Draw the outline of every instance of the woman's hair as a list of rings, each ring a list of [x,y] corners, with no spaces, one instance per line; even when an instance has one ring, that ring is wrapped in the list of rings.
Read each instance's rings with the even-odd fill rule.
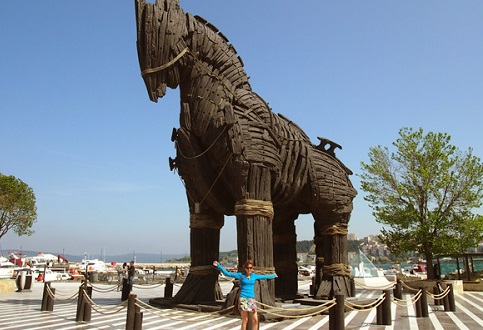
[[[251,260],[247,260],[244,265],[245,270],[250,264],[253,268],[253,262]]]

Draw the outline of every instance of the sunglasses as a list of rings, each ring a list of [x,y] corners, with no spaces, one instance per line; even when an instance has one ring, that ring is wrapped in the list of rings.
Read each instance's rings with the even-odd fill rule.
[[[253,269],[253,267],[246,267],[246,269]]]

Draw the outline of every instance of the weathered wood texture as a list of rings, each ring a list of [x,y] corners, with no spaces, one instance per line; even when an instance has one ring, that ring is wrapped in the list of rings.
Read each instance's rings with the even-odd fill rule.
[[[174,88],[179,87],[181,103],[180,128],[174,131],[173,140],[176,145],[176,157],[170,160],[171,169],[177,169],[185,185],[190,211],[192,267],[209,267],[218,254],[220,229],[223,224],[220,219],[225,215],[236,215],[239,260],[240,264],[251,258],[260,271],[276,271],[281,274],[276,281],[262,281],[257,288],[257,298],[264,303],[273,303],[274,294],[286,295],[296,293],[295,242],[294,222],[298,215],[310,213],[314,216],[318,257],[325,259],[317,285],[329,283],[322,294],[331,296],[338,291],[344,293],[348,277],[345,265],[347,261],[347,226],[356,192],[348,177],[351,173],[335,155],[336,143],[321,137],[319,146],[313,145],[307,135],[294,123],[282,115],[274,114],[266,102],[252,90],[241,59],[226,37],[212,24],[200,17],[183,12],[177,0],[158,0],[154,5],[143,0],[136,0],[137,46],[140,68],[150,99],[155,102],[165,94],[167,87]],[[216,284],[210,279],[216,275],[200,272],[190,277],[174,299],[188,304],[218,295]],[[336,226],[338,231],[326,230],[327,226]]]
[[[287,297],[296,296],[298,289],[298,271],[297,258],[296,241],[297,243],[296,229],[293,221],[297,218],[288,217],[289,214],[284,212],[287,217],[282,220],[285,222],[278,221],[273,223],[273,247],[274,263],[278,278],[275,279],[276,286],[275,288],[276,296],[281,297]]]

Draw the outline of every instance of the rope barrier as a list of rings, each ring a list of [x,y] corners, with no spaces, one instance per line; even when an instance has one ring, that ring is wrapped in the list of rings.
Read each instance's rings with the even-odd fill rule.
[[[437,296],[441,296],[438,298],[435,298],[436,300],[445,298],[450,292],[450,288],[449,285],[447,288],[443,290],[441,286],[440,286],[438,282],[438,286],[440,290],[441,290],[443,291],[439,294],[441,295],[434,295],[435,297]]]
[[[57,288],[56,287],[56,291],[55,295],[65,296],[70,295],[72,294],[72,290],[71,292],[63,291],[62,291]],[[50,286],[48,286],[49,288],[50,290]]]
[[[422,290],[419,290],[418,293],[411,298],[406,300],[403,300],[395,298],[391,300],[394,303],[398,306],[403,307],[408,307],[408,306],[416,304],[417,302],[421,297],[423,293]],[[401,303],[403,301],[412,301],[410,300],[414,300],[413,302],[405,304]]]
[[[271,315],[282,318],[291,319],[302,318],[317,315],[327,311],[336,305],[336,300],[333,299],[318,305],[302,308],[287,308],[272,306],[256,301],[257,305],[270,309],[259,309],[259,313]],[[160,313],[161,309],[156,308],[136,298],[135,305],[152,314],[176,321],[182,320],[186,322],[198,322],[201,320],[215,319],[213,316],[223,314],[232,310],[233,306],[228,307],[228,308],[207,313],[191,312],[196,318],[191,320],[186,318],[186,315],[180,316],[168,316],[164,313]],[[435,299],[443,299],[449,294],[450,290],[449,286],[442,290],[441,285],[437,284],[442,292],[438,294],[433,294],[422,289],[416,290],[401,282],[407,289],[418,291],[415,295],[408,299],[399,299],[395,297],[391,297],[391,301],[397,305],[403,307],[407,307],[416,303],[421,299],[422,295],[426,293]],[[117,313],[127,307],[127,301],[108,307],[97,304],[91,299],[85,290],[82,290],[83,297],[96,312],[105,315],[109,315]],[[351,310],[364,311],[368,311],[380,306],[387,297],[385,291],[381,296],[374,301],[364,305],[354,303],[346,299],[344,301],[344,306]],[[64,299],[57,298],[49,286],[46,286],[47,294],[55,300],[71,300],[78,295],[78,291],[68,298]],[[161,283],[152,285],[137,285],[136,287],[142,289],[153,289],[165,285]],[[116,285],[109,288],[92,287],[99,292],[109,292],[118,287]],[[384,288],[394,287],[394,281]],[[291,312],[296,312],[300,315],[286,315]],[[374,287],[365,287],[375,291]],[[305,281],[306,284],[312,281]],[[227,279],[233,282],[233,279]],[[66,293],[61,294],[66,295]]]
[[[420,289],[416,289],[409,286],[403,281],[401,281],[401,283],[403,286],[404,287],[409,290],[411,291],[418,292],[419,290]]]
[[[356,285],[364,289],[371,290],[386,290],[395,286],[397,282],[395,281],[393,282],[391,282],[385,286],[381,287],[369,286],[361,284],[356,282]]]
[[[89,281],[90,286],[92,287],[94,291],[99,292],[105,293],[115,291],[119,290],[118,289],[118,284],[116,284],[112,286],[107,288],[103,288],[97,287],[94,285]]]
[[[279,317],[286,318],[299,318],[316,315],[324,312],[336,305],[335,299],[333,299],[317,306],[301,309],[297,309],[297,311],[308,311],[312,310],[317,309],[316,311],[309,313],[305,313],[301,315],[285,315],[265,310],[260,309],[258,313],[264,314],[268,314]],[[136,298],[136,305],[146,311],[154,315],[161,316],[173,320],[180,320],[180,317],[169,317],[165,315],[161,315],[155,311],[160,311],[160,310]],[[233,306],[228,307],[228,308],[208,313],[203,313],[203,315],[216,315],[223,314],[233,309]],[[289,309],[272,306],[256,301],[257,304],[261,306],[269,307],[272,309],[288,311],[294,311],[294,309]],[[190,321],[184,317],[183,318],[184,321]]]
[[[164,283],[160,283],[158,284],[138,284],[134,284],[133,287],[139,289],[154,289],[160,287],[164,285]]]
[[[290,312],[290,311],[305,312],[300,315],[290,315],[282,314],[267,310],[260,309],[259,312],[263,314],[269,314],[277,317],[286,318],[301,318],[320,314],[328,310],[336,305],[335,299],[334,299],[319,305],[301,309],[299,308],[295,309],[283,308],[267,305],[257,301],[257,305],[268,307],[276,310]],[[203,320],[214,319],[213,316],[218,316],[232,310],[233,306],[228,307],[228,308],[208,313],[191,313],[194,315],[199,315],[193,320],[186,319],[186,316],[172,317],[159,313],[160,310],[136,298],[136,301],[135,305],[152,314],[173,320],[182,320],[186,322],[199,322],[202,317]],[[87,294],[86,290],[82,290],[83,297],[93,310],[102,315],[110,315],[118,313],[127,307],[127,301],[124,301],[119,304],[107,307],[98,304]],[[47,294],[56,300],[61,300],[56,298],[50,287],[47,285]],[[97,292],[106,293],[112,291],[112,287],[106,289],[97,287]],[[63,300],[71,300],[79,294],[77,291],[68,298]],[[162,286],[163,284],[158,285],[151,285],[148,287],[145,286],[146,289]]]
[[[194,320],[187,319],[185,315],[182,315],[178,317],[167,316],[166,314],[161,314],[157,311],[161,311],[161,309],[156,308],[148,304],[137,298],[136,297],[136,302],[135,304],[136,306],[153,315],[159,316],[165,318],[176,321],[178,321],[182,320],[186,322],[199,322],[201,317],[205,317],[206,320],[211,319],[216,319],[210,316],[231,310],[232,306],[224,310],[208,313],[200,313],[192,312],[189,314],[198,315],[198,319]]]
[[[427,295],[429,295],[432,299],[439,300],[444,299],[449,293],[450,292],[450,288],[448,286],[447,288],[443,290],[439,282],[437,284],[441,292],[440,294],[434,294],[426,290],[425,290]],[[417,290],[418,294],[415,295],[417,296],[420,292],[422,290],[418,289],[415,289],[407,285],[404,281],[400,281],[403,286],[407,289],[416,292]],[[394,300],[397,300],[397,298],[394,298]],[[417,301],[416,299],[415,303]],[[418,298],[419,300],[419,295]]]
[[[283,318],[303,318],[305,317],[317,315],[329,310],[331,308],[335,306],[336,304],[335,300],[331,300],[330,302],[329,300],[330,305],[328,305],[324,308],[315,312],[301,315],[284,315],[268,311],[269,310],[259,310],[257,311],[261,314],[267,314]],[[286,310],[292,310],[293,312],[293,309],[283,309]],[[257,301],[257,304],[261,304],[261,303]],[[269,306],[272,307],[274,306]]]
[[[83,289],[83,296],[88,302],[93,309],[97,312],[104,315],[111,315],[119,312],[125,308],[127,307],[127,301],[124,301],[120,304],[109,307],[104,307],[95,303]],[[102,310],[106,310],[110,312],[105,312]]]
[[[335,298],[324,303],[319,305],[313,306],[306,308],[297,308],[296,310],[299,311],[303,311],[316,309],[322,307],[324,307],[334,302],[335,302]],[[279,310],[293,310],[295,309],[289,309],[280,307],[272,306],[268,305],[258,301],[256,301],[257,304],[264,307],[268,307],[272,309]]]
[[[426,291],[428,295],[432,298],[436,300],[444,299],[449,293],[450,292],[450,288],[448,287],[440,293],[439,294],[435,294],[428,291]],[[440,288],[441,290],[441,287]]]
[[[365,311],[370,310],[379,306],[384,300],[387,294],[383,293],[380,297],[373,302],[370,303],[366,305],[360,305],[350,302],[352,301],[345,300],[344,305],[349,308],[353,310]]]
[[[72,296],[65,298],[57,298],[58,293],[53,293],[50,286],[48,285],[46,286],[47,290],[47,294],[55,301],[66,301],[75,299],[78,295],[78,292],[72,293],[68,293]],[[62,294],[66,295],[65,293]]]

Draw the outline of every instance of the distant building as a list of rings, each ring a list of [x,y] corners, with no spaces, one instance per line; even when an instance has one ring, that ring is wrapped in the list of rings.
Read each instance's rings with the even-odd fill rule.
[[[387,247],[386,245],[381,243],[378,237],[378,235],[370,235],[368,236],[363,238],[363,243],[360,244],[359,248],[362,252],[368,256],[377,257],[388,257],[392,254],[391,253]]]
[[[303,252],[301,253],[297,253],[297,260],[300,262],[305,262],[307,258],[308,254],[308,253]]]
[[[378,236],[379,235],[370,235],[366,237],[364,237],[364,243],[367,244],[371,244],[371,242],[377,242],[379,241]]]
[[[349,233],[347,237],[348,241],[354,241],[358,240],[358,236],[356,234],[350,233]]]

